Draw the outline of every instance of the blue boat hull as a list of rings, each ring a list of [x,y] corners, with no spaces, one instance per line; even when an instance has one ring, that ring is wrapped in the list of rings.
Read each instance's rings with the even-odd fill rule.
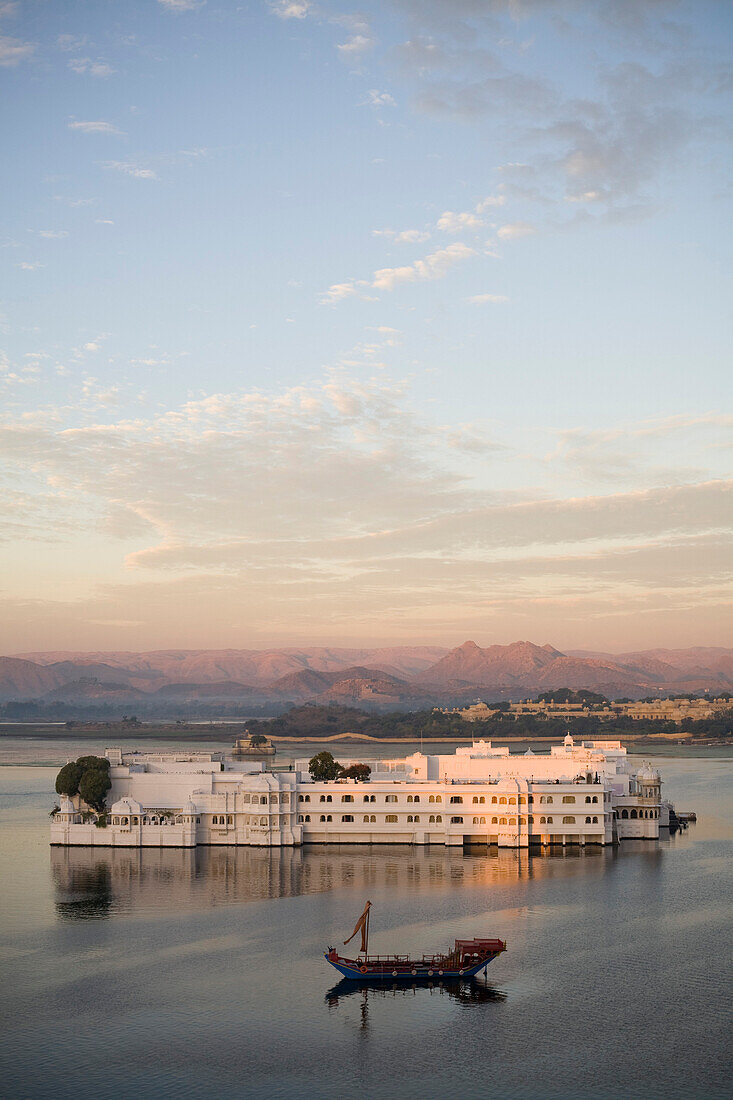
[[[430,969],[426,967],[416,967],[409,969],[392,970],[392,969],[361,968],[358,963],[344,960],[334,961],[328,957],[328,952],[324,952],[324,958],[345,978],[355,981],[413,981],[417,979],[469,979],[476,976],[490,964],[496,956],[482,960],[461,970],[448,970]]]

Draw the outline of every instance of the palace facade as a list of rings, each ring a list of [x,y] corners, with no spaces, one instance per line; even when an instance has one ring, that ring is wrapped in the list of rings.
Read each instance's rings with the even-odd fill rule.
[[[373,770],[369,781],[313,781],[306,760],[295,761],[290,770],[265,771],[262,762],[234,760],[222,752],[172,752],[124,753],[118,749],[107,749],[112,783],[106,816],[95,814],[76,799],[63,798],[51,824],[51,844],[66,846],[148,847],[192,847],[206,845],[292,846],[307,843],[412,844],[458,846],[472,843],[519,849],[530,846],[611,844],[628,837],[654,839],[669,821],[669,805],[661,801],[661,779],[655,768],[632,761],[619,741],[587,741],[577,745],[570,736],[546,753],[512,753],[481,740],[450,755],[413,754],[401,759],[368,761]]]

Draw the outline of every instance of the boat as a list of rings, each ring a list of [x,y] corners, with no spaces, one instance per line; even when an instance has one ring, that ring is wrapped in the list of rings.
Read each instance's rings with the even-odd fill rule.
[[[345,958],[331,945],[324,953],[324,958],[347,979],[365,982],[384,980],[445,979],[469,979],[476,976],[507,948],[506,942],[496,938],[456,939],[453,948],[446,952],[412,958],[407,955],[369,955],[368,942],[371,902],[367,901],[365,908],[358,920],[351,936],[344,943],[344,947],[361,931],[361,949],[356,958]]]

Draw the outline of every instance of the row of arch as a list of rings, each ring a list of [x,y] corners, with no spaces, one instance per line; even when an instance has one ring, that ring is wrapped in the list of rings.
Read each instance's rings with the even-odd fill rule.
[[[657,809],[644,810],[632,808],[630,811],[624,808],[620,815],[622,819],[657,819],[659,816],[659,810]]]

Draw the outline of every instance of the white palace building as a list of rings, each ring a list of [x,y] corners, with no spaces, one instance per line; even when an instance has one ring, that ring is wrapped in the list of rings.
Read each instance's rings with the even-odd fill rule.
[[[313,781],[306,760],[295,761],[291,770],[265,771],[261,762],[232,760],[222,752],[176,752],[124,753],[118,749],[107,749],[112,783],[105,826],[76,799],[63,798],[51,824],[51,845],[125,847],[190,847],[205,845],[291,846],[306,843],[375,843],[459,846],[468,843],[521,849],[533,845],[609,845],[625,838],[658,838],[660,826],[669,825],[669,804],[661,802],[661,776],[649,764],[638,768],[619,741],[587,741],[577,746],[569,735],[547,753],[510,754],[510,750],[481,740],[450,755],[414,754],[401,759],[368,761],[372,769],[370,780]]]

